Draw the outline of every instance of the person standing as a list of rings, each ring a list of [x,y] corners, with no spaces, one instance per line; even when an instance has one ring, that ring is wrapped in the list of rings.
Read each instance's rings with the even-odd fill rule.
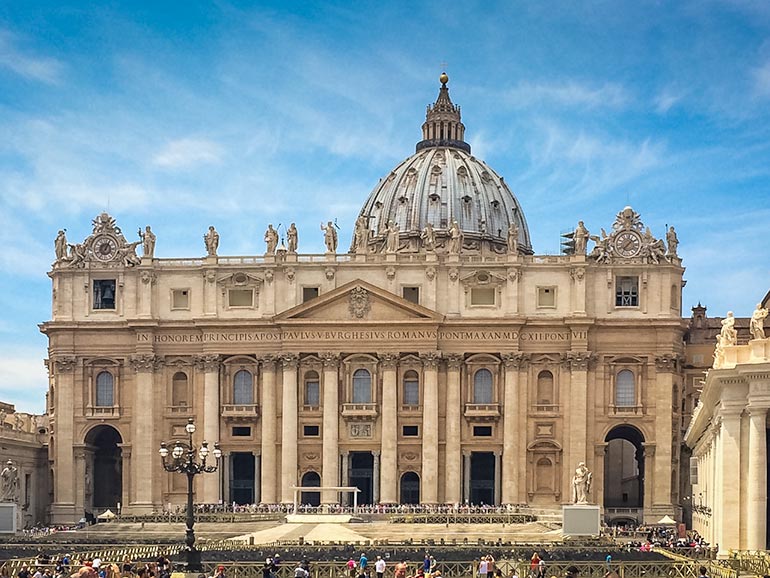
[[[384,578],[385,568],[386,570],[386,562],[378,555],[376,559],[375,566],[375,571],[377,578]]]
[[[359,559],[359,568],[361,572],[362,573],[366,573],[366,571],[368,563],[368,559],[365,554],[365,553],[362,552]]]

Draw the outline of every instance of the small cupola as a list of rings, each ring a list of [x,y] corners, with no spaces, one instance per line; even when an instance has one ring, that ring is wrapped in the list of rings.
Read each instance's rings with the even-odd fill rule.
[[[452,104],[447,86],[449,76],[444,72],[440,77],[441,86],[437,100],[433,105],[427,105],[426,120],[422,126],[423,140],[416,144],[416,151],[433,147],[449,147],[458,148],[470,153],[471,149],[469,144],[464,141],[464,132],[465,128],[461,121],[460,106]]]

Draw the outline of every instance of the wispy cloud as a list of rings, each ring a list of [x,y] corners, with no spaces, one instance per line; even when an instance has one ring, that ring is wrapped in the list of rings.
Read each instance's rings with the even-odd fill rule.
[[[752,73],[754,84],[753,83],[754,89],[757,95],[763,97],[770,97],[770,59],[762,65],[754,69]]]
[[[0,67],[11,71],[25,78],[49,84],[56,84],[60,82],[64,68],[62,63],[58,60],[50,57],[33,55],[18,46],[19,42],[9,31],[0,29]]]
[[[163,167],[172,169],[183,168],[205,164],[215,164],[220,162],[223,154],[223,148],[218,144],[210,140],[204,139],[185,138],[168,142],[158,154],[153,159],[154,164]]]
[[[630,102],[631,98],[627,90],[624,86],[614,83],[606,82],[594,85],[571,80],[552,82],[523,82],[503,92],[503,99],[512,106],[522,108],[534,106],[555,105],[560,107],[589,108],[603,108],[618,109],[624,107]]]
[[[654,108],[658,114],[666,114],[669,110],[680,102],[684,98],[684,93],[680,91],[677,91],[671,88],[667,88],[658,93],[654,100]]]

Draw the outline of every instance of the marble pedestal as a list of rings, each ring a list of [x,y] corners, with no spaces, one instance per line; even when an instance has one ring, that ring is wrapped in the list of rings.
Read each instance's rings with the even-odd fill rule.
[[[0,533],[15,533],[20,525],[20,510],[18,504],[11,502],[0,503]]]
[[[563,506],[563,528],[562,532],[564,536],[598,536],[600,531],[600,506],[591,504],[574,504]]]

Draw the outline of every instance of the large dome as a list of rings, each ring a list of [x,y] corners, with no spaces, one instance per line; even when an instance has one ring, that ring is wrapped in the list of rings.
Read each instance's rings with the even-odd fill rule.
[[[449,98],[446,74],[441,74],[442,85],[436,103],[428,108],[423,129],[423,140],[417,144],[415,154],[406,159],[377,184],[359,214],[368,224],[368,251],[384,250],[389,223],[395,224],[399,231],[398,252],[419,251],[421,246],[420,235],[429,223],[435,231],[437,252],[444,250],[452,222],[456,221],[463,233],[463,252],[486,251],[501,253],[508,251],[508,234],[511,223],[518,227],[518,252],[532,254],[529,233],[524,215],[519,203],[502,178],[484,162],[472,156],[470,147],[464,140],[464,127],[460,121],[460,107],[454,105]],[[356,249],[355,237],[351,251]]]

